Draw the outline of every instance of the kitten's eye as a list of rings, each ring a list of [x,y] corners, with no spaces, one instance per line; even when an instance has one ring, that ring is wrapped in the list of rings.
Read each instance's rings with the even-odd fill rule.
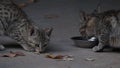
[[[36,47],[39,47],[39,44],[35,44]]]

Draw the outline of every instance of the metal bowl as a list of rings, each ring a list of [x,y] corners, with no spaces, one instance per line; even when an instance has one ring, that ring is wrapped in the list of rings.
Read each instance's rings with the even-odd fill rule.
[[[80,36],[76,36],[71,38],[76,46],[83,48],[91,48],[97,45],[98,43],[98,41],[95,37],[93,40],[93,37],[88,37],[90,38],[86,39]],[[91,41],[91,39],[92,39],[92,40]]]

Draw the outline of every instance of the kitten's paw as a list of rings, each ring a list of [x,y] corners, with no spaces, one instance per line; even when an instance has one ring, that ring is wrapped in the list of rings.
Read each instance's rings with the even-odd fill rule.
[[[6,50],[4,49],[6,48],[2,45],[0,45],[0,51]]]
[[[35,48],[29,47],[28,48],[24,48],[24,50],[31,52],[35,52]]]
[[[91,49],[95,52],[100,52],[104,49],[98,46],[96,46]]]

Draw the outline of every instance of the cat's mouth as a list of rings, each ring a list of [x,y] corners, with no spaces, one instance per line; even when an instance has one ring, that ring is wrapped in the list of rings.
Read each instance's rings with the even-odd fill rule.
[[[34,48],[34,51],[38,53],[39,53],[43,52],[45,48],[46,48],[48,43],[41,44],[43,43],[39,44],[41,43],[37,44],[32,42],[30,42],[27,44]]]

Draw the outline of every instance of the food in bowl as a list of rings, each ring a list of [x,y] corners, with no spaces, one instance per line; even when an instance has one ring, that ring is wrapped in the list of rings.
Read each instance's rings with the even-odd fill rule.
[[[90,37],[92,38],[88,39],[88,41],[95,41],[97,39],[94,37]]]

